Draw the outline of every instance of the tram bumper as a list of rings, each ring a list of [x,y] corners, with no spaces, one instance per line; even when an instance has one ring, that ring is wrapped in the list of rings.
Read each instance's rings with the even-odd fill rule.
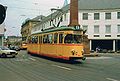
[[[86,57],[70,57],[69,60],[77,60],[81,59],[82,60],[86,60]]]

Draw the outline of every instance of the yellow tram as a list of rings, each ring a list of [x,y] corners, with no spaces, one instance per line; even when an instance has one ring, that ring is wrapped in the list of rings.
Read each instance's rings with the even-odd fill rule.
[[[20,48],[23,49],[27,49],[27,43],[24,41],[22,41]]]
[[[73,60],[80,59],[85,60],[84,54],[83,39],[83,32],[84,32],[81,28],[77,27],[67,27],[63,26],[65,27],[55,27],[50,29],[46,29],[40,32],[34,33],[28,38],[27,51],[32,54],[37,54],[43,56],[54,58],[56,58],[68,60]]]

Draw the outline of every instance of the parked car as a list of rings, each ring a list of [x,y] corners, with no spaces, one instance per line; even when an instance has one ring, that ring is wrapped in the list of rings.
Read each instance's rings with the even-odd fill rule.
[[[10,46],[9,49],[13,50],[20,51],[20,47],[18,46]]]
[[[16,51],[20,51],[20,47],[18,46],[16,46],[14,47]]]
[[[0,46],[0,57],[15,57],[18,53],[18,52],[14,50],[10,50],[10,49],[4,46]]]

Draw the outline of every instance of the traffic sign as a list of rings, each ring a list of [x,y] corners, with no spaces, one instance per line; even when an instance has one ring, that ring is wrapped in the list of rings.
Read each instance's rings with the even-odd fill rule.
[[[1,25],[4,21],[6,16],[6,8],[2,5],[0,3],[0,23]]]

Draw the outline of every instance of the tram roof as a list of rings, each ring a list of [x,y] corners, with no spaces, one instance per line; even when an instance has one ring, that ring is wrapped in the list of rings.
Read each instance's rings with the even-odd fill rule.
[[[53,32],[62,31],[71,31],[69,30],[74,31],[81,31],[83,30],[79,27],[70,27],[66,26],[62,26],[60,27],[56,27],[45,29],[42,31],[37,32],[33,33],[33,35],[36,34],[40,34]]]

